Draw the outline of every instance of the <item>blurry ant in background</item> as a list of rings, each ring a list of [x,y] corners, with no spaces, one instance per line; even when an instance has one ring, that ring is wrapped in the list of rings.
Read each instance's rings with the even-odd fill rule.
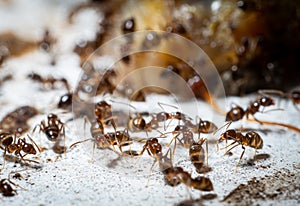
[[[38,82],[42,84],[47,88],[53,89],[56,83],[59,82],[63,84],[69,93],[70,89],[70,87],[66,79],[64,78],[55,78],[51,76],[45,78],[36,73],[32,72],[32,73],[28,75],[29,76],[27,77],[36,82]]]
[[[67,93],[61,96],[58,104],[57,105],[58,108],[61,109],[62,109],[70,111],[72,110],[72,104],[73,94],[71,93]]]
[[[237,168],[245,152],[245,147],[243,146],[248,146],[254,148],[255,150],[255,152],[254,157],[255,157],[257,148],[258,149],[262,149],[263,145],[263,140],[259,134],[253,131],[247,132],[245,135],[240,132],[230,129],[223,133],[220,138],[217,142],[217,146],[218,144],[218,142],[226,140],[232,140],[233,142],[225,147],[220,149],[224,149],[229,147],[232,146],[229,150],[226,151],[224,155],[225,155],[229,152],[234,148],[240,145],[242,146],[243,151],[241,155],[238,163],[236,166],[236,170],[237,172]]]
[[[65,141],[65,124],[60,120],[56,114],[50,113],[47,117],[47,124],[43,119],[40,124],[36,125],[34,129],[33,130],[33,134],[38,126],[39,128],[39,132],[43,132],[50,141],[55,142],[55,146],[54,144],[53,149],[54,152],[59,154],[64,153],[66,152]],[[64,145],[62,148],[60,145],[60,138],[59,140],[60,135],[62,135],[64,139]]]
[[[258,93],[263,95],[270,94],[275,94],[279,95],[284,98],[291,100],[295,108],[299,113],[300,111],[299,107],[296,106],[300,104],[300,90],[295,90],[290,93],[285,93],[279,90],[259,90]]]
[[[0,128],[5,131],[12,133],[20,134],[20,135],[26,132],[30,127],[27,123],[28,120],[38,114],[39,112],[35,107],[27,106],[22,106],[9,113],[1,120],[0,124]]]

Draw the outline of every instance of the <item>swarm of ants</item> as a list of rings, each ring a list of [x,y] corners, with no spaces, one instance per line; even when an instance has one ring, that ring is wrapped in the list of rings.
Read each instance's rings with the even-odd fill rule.
[[[257,150],[263,149],[263,137],[256,131],[243,132],[242,125],[240,129],[233,129],[229,128],[232,122],[244,120],[254,121],[258,124],[269,124],[288,128],[300,133],[300,129],[290,125],[280,123],[261,121],[254,116],[258,113],[264,113],[265,108],[276,105],[275,101],[271,95],[278,94],[285,98],[291,99],[296,109],[299,102],[300,91],[295,91],[290,94],[285,94],[281,92],[272,90],[261,90],[257,99],[249,103],[246,109],[234,104],[232,108],[225,114],[226,124],[218,128],[216,124],[211,121],[196,117],[195,119],[179,111],[173,112],[166,111],[165,107],[177,107],[163,103],[157,103],[164,111],[158,112],[132,112],[127,120],[118,121],[122,116],[122,112],[112,112],[112,105],[107,101],[102,100],[95,103],[85,103],[94,106],[93,115],[88,114],[84,115],[84,129],[90,132],[90,137],[67,146],[65,142],[66,136],[65,127],[73,119],[63,122],[57,114],[51,113],[31,130],[28,124],[29,119],[40,113],[39,109],[29,106],[20,107],[6,115],[0,122],[0,148],[3,152],[3,161],[1,170],[5,169],[6,159],[11,155],[24,165],[33,164],[40,164],[37,154],[43,152],[44,148],[35,142],[38,133],[42,133],[53,145],[52,149],[55,153],[60,154],[71,152],[74,147],[81,143],[89,141],[93,142],[93,154],[95,149],[109,149],[122,156],[129,154],[132,158],[141,157],[147,153],[153,160],[152,170],[157,163],[167,185],[174,187],[182,183],[188,187],[203,191],[214,191],[213,181],[204,175],[212,170],[213,165],[208,166],[208,139],[202,136],[209,134],[217,137],[216,147],[219,151],[219,143],[226,141],[226,146],[220,149],[226,149],[225,155],[240,145],[243,150],[236,166],[236,171],[242,159],[247,146]],[[68,90],[66,94],[60,97],[57,107],[67,113],[71,113],[72,104],[79,99],[77,93],[71,94],[66,79],[56,79],[52,77],[44,79],[39,74],[29,75],[32,80],[37,81],[43,85],[51,88],[58,82],[63,83]],[[190,160],[199,176],[195,177],[182,167],[174,164],[174,157],[178,146],[188,149]],[[3,196],[13,196],[17,194],[17,187],[23,188],[16,184],[9,178],[2,178],[0,182],[0,191]],[[134,134],[145,132],[147,139],[139,139],[133,138]],[[140,150],[130,150],[133,143],[140,145]],[[169,138],[169,144],[163,144],[160,140]],[[169,129],[171,123],[175,124],[174,129]],[[153,131],[158,132],[158,136],[152,136]],[[85,125],[90,125],[89,131]],[[206,142],[206,149],[202,147]],[[221,129],[226,131],[220,133]],[[81,115],[84,112],[78,111]],[[74,119],[79,118],[74,115]],[[34,158],[27,158],[29,156]]]

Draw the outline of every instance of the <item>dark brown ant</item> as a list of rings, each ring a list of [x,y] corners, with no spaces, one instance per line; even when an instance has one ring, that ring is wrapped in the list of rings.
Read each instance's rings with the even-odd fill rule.
[[[259,134],[253,131],[248,132],[244,135],[240,132],[236,132],[235,130],[231,129],[223,133],[220,138],[219,141],[229,140],[233,140],[233,142],[229,145],[224,148],[226,148],[232,146],[229,150],[227,150],[225,154],[226,154],[239,145],[241,145],[243,150],[243,151],[240,157],[239,161],[237,165],[238,166],[243,156],[245,151],[245,147],[243,146],[247,146],[251,147],[255,149],[255,154],[257,149],[262,149],[263,145],[263,140]]]
[[[12,188],[11,184],[16,185],[9,180],[5,178],[6,179],[1,179],[0,182],[0,194],[1,192],[3,196],[9,197],[17,195],[17,191],[16,190]]]
[[[36,126],[33,131],[34,133],[37,127],[39,127],[41,133],[43,131],[48,139],[49,140],[53,142],[56,142],[60,134],[62,133],[63,136],[65,136],[65,128],[64,123],[60,120],[56,114],[50,113],[47,117],[47,125],[46,123],[43,119],[40,124],[36,125]]]
[[[134,18],[129,18],[131,19],[126,19],[128,20],[124,21],[122,28],[123,33],[126,34],[132,32],[136,31],[135,30],[135,22]]]
[[[11,133],[22,134],[27,131],[30,127],[27,123],[28,120],[33,117],[39,113],[37,109],[33,107],[29,106],[22,106],[9,113],[1,120],[0,124],[0,128],[6,131]]]
[[[264,121],[260,121],[253,116],[258,112],[262,112],[260,111],[261,105],[264,108],[275,104],[274,100],[272,98],[265,96],[260,96],[256,101],[252,102],[251,103],[246,110],[237,105],[230,110],[226,115],[226,120],[228,123],[227,129],[231,123],[243,119],[245,116],[248,121],[252,120],[248,118],[250,114],[254,119],[254,121],[258,122],[261,124],[272,125],[285,127],[289,129],[293,130],[299,133],[300,133],[300,129],[294,126],[282,123]]]
[[[36,125],[34,129],[33,128],[33,132],[35,132],[36,128],[39,127],[39,132],[43,132],[49,140],[56,143],[54,147],[54,152],[62,151],[59,148],[58,150],[60,140],[59,139],[60,135],[62,135],[64,139],[64,143],[65,141],[65,124],[60,120],[56,114],[50,113],[47,117],[47,124],[43,119],[40,124]],[[65,151],[65,147],[64,145],[64,149]]]
[[[226,115],[226,121],[234,122],[243,119],[245,116],[248,120],[250,115],[258,122],[261,122],[255,118],[254,115],[258,112],[259,112],[261,107],[265,107],[264,108],[275,104],[274,100],[272,98],[264,96],[261,96],[263,97],[259,97],[256,101],[250,103],[246,110],[245,110],[239,106],[237,106],[237,105],[230,110]]]
[[[57,106],[58,108],[68,110],[70,111],[72,108],[72,102],[73,94],[71,93],[67,93],[63,95],[60,98],[59,102]]]
[[[295,90],[290,93],[285,93],[279,90],[259,90],[258,93],[263,95],[266,94],[277,94],[284,98],[289,99],[292,101],[294,106],[295,106],[296,110],[300,112],[300,111],[299,107],[296,106],[300,104],[300,90]]]
[[[37,163],[39,163],[33,160],[24,159],[25,156],[29,154],[35,155],[37,152],[37,151],[34,146],[35,145],[39,152],[40,151],[39,147],[36,144],[28,134],[27,136],[33,144],[27,143],[25,139],[26,138],[22,138],[18,137],[14,134],[14,135],[10,133],[6,132],[2,132],[0,135],[0,141],[1,145],[0,148],[4,150],[4,161],[6,158],[6,154],[9,153],[13,153],[17,156],[20,156],[21,160],[34,162]],[[3,164],[3,169],[5,165],[6,164]],[[23,152],[24,154],[20,153]]]
[[[70,87],[67,80],[64,78],[58,78],[58,79],[51,76],[47,77],[48,78],[43,78],[43,77],[36,73],[32,72],[32,73],[28,75],[28,79],[29,78],[34,81],[37,82],[38,82],[46,86],[47,88],[48,84],[52,90],[53,89],[55,84],[55,83],[60,82],[64,85],[68,92],[69,90],[70,92]]]

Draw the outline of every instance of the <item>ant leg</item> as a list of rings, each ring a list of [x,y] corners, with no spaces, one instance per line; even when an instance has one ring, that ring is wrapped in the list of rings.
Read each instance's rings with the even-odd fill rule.
[[[238,143],[237,144],[233,146],[228,150],[224,153],[224,156],[231,151],[231,150],[241,144]],[[237,143],[235,142],[231,144],[228,146],[234,145],[232,144]]]
[[[239,165],[243,156],[245,152],[245,147],[242,145],[243,152],[242,153],[239,160],[237,166],[236,164],[236,168],[235,172],[237,172],[238,165]]]
[[[69,149],[70,147],[70,149],[76,145],[87,141],[94,140],[94,138],[89,138],[87,139],[73,143],[74,144],[70,145]]]
[[[208,168],[208,142],[206,138],[205,142],[206,140],[206,164]]]
[[[94,161],[94,154],[96,146],[96,142],[94,141],[93,145],[92,156],[91,160],[89,162],[93,163]]]
[[[40,148],[36,143],[29,135],[28,133],[27,136],[32,143],[36,146],[39,152],[40,154],[41,152]]]
[[[0,171],[4,170],[5,169],[6,161],[6,154],[7,150],[5,147],[3,158],[3,166],[1,170]]]
[[[155,164],[158,162],[156,158],[155,160],[151,167],[149,176],[148,177],[147,183],[145,187],[148,188],[149,182],[150,182],[150,178],[154,169]]]

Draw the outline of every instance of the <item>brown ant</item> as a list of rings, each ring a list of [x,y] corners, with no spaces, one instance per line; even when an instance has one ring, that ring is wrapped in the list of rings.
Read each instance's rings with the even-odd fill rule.
[[[258,112],[259,112],[261,107],[265,107],[264,108],[275,104],[274,100],[272,98],[264,96],[261,97],[260,97],[255,101],[250,103],[246,110],[245,110],[239,106],[237,106],[237,105],[230,110],[226,115],[226,121],[234,122],[243,119],[243,117],[246,117],[248,120],[250,115],[258,122],[261,122],[255,118],[254,115]]]
[[[30,127],[27,123],[28,120],[33,117],[39,113],[37,109],[33,107],[29,106],[22,106],[9,113],[1,120],[0,124],[0,128],[6,131],[11,133],[22,134],[27,131]]]
[[[94,112],[96,117],[96,120],[97,122],[102,124],[103,125],[107,125],[111,124],[115,129],[117,127],[113,117],[112,116],[112,112],[111,105],[109,104],[105,101],[99,101],[95,106]]]
[[[4,150],[4,161],[6,158],[6,153],[13,153],[17,156],[21,156],[21,160],[34,162],[37,163],[39,163],[33,160],[25,159],[24,158],[26,155],[31,154],[35,155],[37,152],[34,146],[35,145],[38,149],[38,151],[40,151],[39,147],[36,144],[28,134],[27,136],[33,144],[27,143],[25,139],[26,138],[22,138],[18,137],[14,134],[14,135],[10,133],[6,132],[2,132],[1,134],[0,132],[0,141],[1,145],[0,148]],[[4,167],[5,163],[4,165],[3,163],[3,169]],[[24,154],[20,153],[23,152]]]
[[[196,178],[192,178],[191,174],[185,171],[180,167],[173,167],[172,160],[172,156],[170,152],[170,157],[167,157],[168,154],[170,150],[170,148],[167,153],[164,155],[158,158],[160,169],[164,176],[167,183],[168,184],[172,186],[176,186],[181,183],[182,183],[190,187],[203,191],[211,191],[213,190],[213,186],[209,178],[199,176]]]
[[[285,93],[279,90],[259,90],[258,93],[261,94],[277,94],[284,98],[292,100],[294,107],[295,105],[296,110],[300,112],[300,111],[299,107],[296,106],[300,104],[300,90],[295,90],[290,93]]]
[[[94,155],[94,150],[96,146],[101,149],[110,148],[110,150],[112,145],[114,152],[115,150],[115,146],[116,144],[119,148],[119,149],[122,154],[122,147],[132,144],[132,141],[129,134],[127,129],[121,130],[120,130],[113,132],[104,133],[104,128],[102,124],[96,121],[93,121],[91,125],[90,130],[92,137],[84,140],[73,143],[70,147],[71,148],[78,144],[88,141],[94,141],[93,153]]]
[[[241,144],[243,151],[241,155],[238,163],[236,167],[238,166],[243,156],[245,151],[245,147],[243,146],[248,146],[254,148],[255,150],[255,154],[257,149],[262,149],[263,145],[263,140],[259,134],[253,131],[247,132],[244,136],[241,132],[237,132],[234,130],[230,129],[223,133],[220,138],[219,141],[229,140],[233,140],[233,142],[229,145],[224,148],[226,148],[232,146],[229,150],[228,149],[224,155],[225,155],[229,152],[234,148]]]
[[[36,73],[32,72],[32,73],[28,75],[28,79],[29,78],[34,81],[37,82],[38,82],[46,86],[50,85],[51,87],[49,88],[54,88],[54,86],[56,82],[60,82],[64,85],[68,92],[69,90],[70,92],[70,87],[66,79],[65,78],[61,78],[57,79],[55,78],[50,76],[46,78],[43,78],[43,77]]]
[[[40,124],[36,125],[34,129],[33,128],[33,132],[35,132],[36,128],[39,127],[39,132],[43,132],[49,140],[56,143],[54,146],[54,152],[57,152],[62,153],[61,151],[63,150],[59,149],[58,150],[60,140],[58,139],[61,133],[62,134],[65,142],[65,124],[60,120],[56,114],[50,113],[47,117],[47,124],[43,119]],[[65,145],[63,151],[65,152]]]
[[[141,150],[140,155],[142,155],[146,149],[147,151],[149,155],[149,156],[153,157],[158,158],[161,156],[162,151],[162,147],[160,143],[159,143],[157,138],[152,138],[148,139],[143,147],[142,152]]]
[[[208,148],[207,139],[203,138],[200,138],[198,142],[194,142],[194,143],[190,145],[189,152],[190,159],[192,163],[195,167],[197,172],[200,173],[210,171],[210,169],[209,167],[205,167],[204,169],[204,161],[206,156],[206,161],[208,165]],[[205,141],[206,141],[206,154],[205,156],[204,150],[202,146]]]
[[[245,110],[239,106],[236,106],[231,109],[226,115],[226,121],[228,121],[227,128],[229,127],[232,122],[238,121],[246,117],[247,120],[250,121],[249,116],[250,114],[254,119],[253,121],[259,122],[261,124],[273,125],[285,127],[289,129],[293,130],[299,133],[300,133],[300,129],[294,126],[282,123],[263,121],[258,120],[254,117],[255,113],[260,112],[260,108],[263,107],[264,110],[264,108],[275,104],[274,100],[272,98],[265,96],[261,96],[263,97],[259,97],[256,101],[252,102],[251,103],[246,110]],[[297,92],[296,91],[295,96],[297,96]]]
[[[130,118],[128,122],[128,127],[130,131],[135,132],[142,131],[146,131],[146,134],[148,131],[152,131],[152,129],[156,129],[157,128],[157,124],[155,124],[151,119],[147,124],[146,121],[143,117],[143,116],[147,115],[149,116],[151,114],[147,113],[136,113],[134,117],[132,115]]]

